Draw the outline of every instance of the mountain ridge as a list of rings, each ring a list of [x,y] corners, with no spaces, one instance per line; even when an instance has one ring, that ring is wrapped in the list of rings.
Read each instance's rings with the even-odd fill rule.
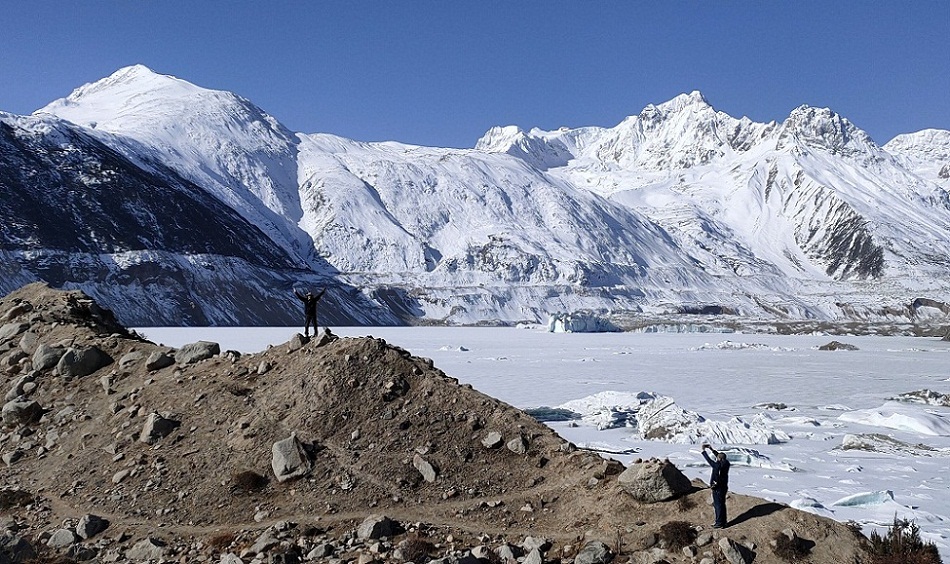
[[[861,311],[868,316],[909,303],[922,291],[935,292],[934,299],[949,301],[948,285],[940,276],[950,265],[950,196],[939,175],[942,155],[927,139],[943,139],[939,132],[896,138],[889,151],[844,117],[828,109],[799,106],[782,122],[759,123],[718,112],[698,90],[646,108],[613,127],[562,128],[554,131],[493,126],[470,150],[355,141],[328,134],[293,133],[248,100],[231,93],[205,89],[136,64],[34,111],[33,120],[64,120],[147,171],[163,176],[169,169],[235,211],[285,254],[292,267],[358,290],[381,311],[394,307],[405,322],[465,323],[543,321],[550,313],[581,310],[638,313],[674,313],[706,305],[721,306],[746,316],[772,316],[779,310],[791,317],[837,319]]]

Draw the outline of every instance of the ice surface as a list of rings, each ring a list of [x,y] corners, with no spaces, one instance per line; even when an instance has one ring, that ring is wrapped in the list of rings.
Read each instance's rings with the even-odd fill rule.
[[[948,394],[946,358],[950,343],[911,337],[846,337],[860,349],[841,356],[811,349],[830,340],[827,335],[794,336],[758,335],[742,341],[766,344],[768,348],[696,350],[708,340],[708,335],[661,333],[548,333],[546,329],[458,328],[339,328],[335,334],[379,336],[420,356],[432,358],[437,367],[484,392],[520,408],[570,405],[569,412],[546,408],[548,425],[579,446],[598,450],[625,463],[639,457],[669,458],[691,478],[708,479],[708,468],[694,445],[663,440],[642,440],[635,415],[644,404],[672,398],[677,409],[736,430],[732,417],[752,424],[758,414],[775,418],[756,422],[793,437],[782,442],[749,446],[726,442],[714,445],[736,459],[730,478],[731,489],[843,521],[854,520],[869,530],[883,530],[896,517],[916,520],[924,537],[937,543],[944,561],[950,561],[950,475],[947,464],[950,436],[933,433],[948,410],[916,403],[884,403],[909,389],[927,389]],[[174,346],[208,337],[221,343],[222,348],[253,352],[288,340],[296,328],[206,329],[142,329],[147,337]],[[886,491],[894,492],[894,500],[880,505],[846,506],[833,504],[849,496]],[[866,423],[872,413],[898,413],[915,423],[899,430]],[[624,423],[602,429],[573,417],[605,411],[623,417]],[[779,402],[797,409],[790,418],[787,411],[765,411],[753,406]]]

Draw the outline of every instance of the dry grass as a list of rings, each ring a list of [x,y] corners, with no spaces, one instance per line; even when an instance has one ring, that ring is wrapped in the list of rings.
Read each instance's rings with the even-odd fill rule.
[[[207,541],[207,545],[216,551],[220,552],[230,547],[237,537],[234,533],[221,533],[212,537]]]
[[[697,537],[697,532],[693,525],[685,521],[671,521],[661,526],[658,535],[660,540],[664,542],[669,549],[675,551],[680,551],[681,549],[694,543]]]
[[[869,549],[872,564],[941,564],[939,553],[934,543],[926,543],[920,538],[919,527],[914,523],[907,520],[902,520],[895,517],[894,522],[888,532],[882,536],[875,531],[871,532]]]
[[[436,546],[428,540],[418,537],[409,537],[405,542],[401,549],[403,558],[406,561],[418,564],[428,561]]]
[[[232,491],[247,493],[257,492],[262,490],[268,485],[268,479],[262,475],[252,471],[242,471],[232,475]]]
[[[774,554],[783,561],[790,562],[797,562],[804,558],[810,553],[810,549],[804,541],[798,537],[790,538],[783,533],[779,532],[773,538],[772,549]]]
[[[34,500],[33,496],[28,492],[23,490],[4,489],[0,491],[0,510],[5,510],[17,507],[23,507],[32,503]]]

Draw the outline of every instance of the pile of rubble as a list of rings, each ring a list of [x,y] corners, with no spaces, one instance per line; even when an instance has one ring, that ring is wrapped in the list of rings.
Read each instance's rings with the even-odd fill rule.
[[[665,461],[642,461],[628,467],[577,448],[521,411],[477,391],[438,370],[431,362],[373,337],[340,339],[326,329],[310,340],[300,335],[256,355],[222,350],[216,343],[200,342],[175,349],[146,341],[117,324],[112,315],[79,292],[59,292],[34,283],[0,300],[0,390],[5,392],[0,433],[3,480],[0,489],[0,564],[55,557],[80,562],[417,562],[574,562],[578,564],[613,561],[654,562],[778,562],[768,546],[783,529],[810,541],[813,562],[851,562],[860,557],[862,539],[844,525],[746,496],[730,495],[730,514],[741,516],[729,530],[712,532],[708,493]],[[662,526],[673,521],[690,523],[697,536],[685,547],[663,537]]]

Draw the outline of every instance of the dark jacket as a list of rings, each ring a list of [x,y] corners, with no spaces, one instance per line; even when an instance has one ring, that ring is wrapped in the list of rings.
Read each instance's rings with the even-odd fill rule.
[[[304,306],[305,314],[312,317],[316,315],[317,302],[319,302],[325,292],[325,288],[316,295],[303,295],[294,290],[295,295],[303,302]]]
[[[701,453],[712,468],[712,471],[710,481],[710,488],[715,489],[728,490],[728,475],[730,464],[728,460],[724,460],[720,461],[709,457],[705,450]]]

